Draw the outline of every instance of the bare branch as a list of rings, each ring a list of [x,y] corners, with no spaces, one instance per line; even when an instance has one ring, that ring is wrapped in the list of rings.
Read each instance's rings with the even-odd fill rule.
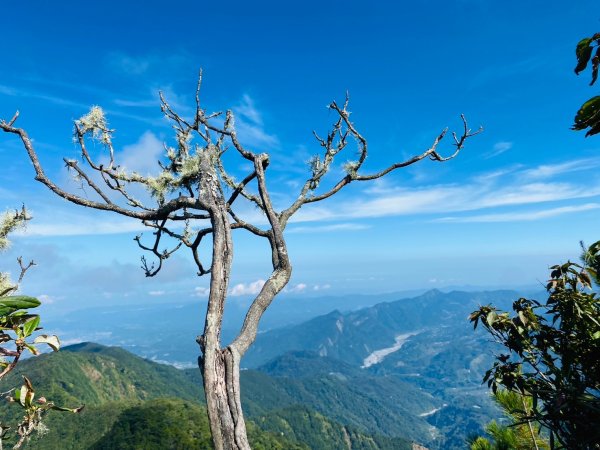
[[[9,126],[9,127],[13,125],[18,118],[20,114],[21,113],[17,110],[14,115],[8,123],[7,125]]]
[[[152,253],[158,259],[158,265],[156,268],[154,263],[149,264],[144,256],[141,257],[142,265],[142,269],[144,270],[146,277],[152,277],[159,273],[162,267],[163,261],[167,259],[181,247],[184,243],[182,239],[175,247],[170,250],[165,249],[161,251],[158,250],[163,232],[170,234],[170,232],[166,232],[166,218],[161,223],[155,222],[153,226],[157,230],[153,233],[155,236],[154,246],[150,247],[146,246],[141,243],[141,235],[137,235],[134,239],[140,248]]]
[[[112,204],[112,202],[100,188],[90,179],[86,173],[79,168],[77,161],[66,159],[68,158],[63,158],[67,168],[75,170],[77,172],[77,176],[85,180],[88,185],[108,204]]]
[[[19,288],[28,270],[37,264],[32,260],[27,264],[23,264],[23,260],[21,256],[17,258],[20,268],[20,273],[16,284],[8,286],[0,292],[0,297],[2,297],[18,291]]]
[[[395,163],[384,169],[375,173],[363,175],[358,173],[368,154],[368,142],[356,129],[349,119],[351,113],[347,110],[348,102],[348,95],[341,109],[335,101],[330,104],[330,109],[336,111],[339,116],[338,120],[333,126],[326,139],[320,138],[317,134],[313,133],[319,143],[325,150],[324,158],[322,162],[318,159],[319,167],[313,169],[313,176],[307,180],[293,204],[281,213],[281,221],[284,226],[292,215],[299,210],[303,204],[317,202],[329,198],[338,192],[344,187],[354,181],[367,181],[380,178],[397,169],[412,165],[426,158],[439,162],[444,162],[455,158],[463,148],[466,140],[482,132],[483,127],[474,132],[469,129],[465,118],[462,114],[463,131],[459,137],[453,132],[455,149],[454,153],[446,157],[441,156],[437,149],[439,144],[447,133],[447,128],[440,133],[428,149],[406,160]],[[359,159],[346,165],[346,175],[327,191],[321,194],[309,196],[309,193],[318,187],[318,184],[331,165],[335,156],[347,146],[347,138],[350,134],[359,144]],[[334,145],[334,139],[337,135],[338,143]],[[346,130],[341,130],[343,125]]]
[[[112,211],[125,216],[143,220],[161,220],[167,218],[175,220],[183,220],[190,217],[183,215],[172,215],[172,213],[183,208],[206,210],[206,207],[200,199],[192,199],[188,197],[180,196],[169,201],[153,210],[140,211],[127,209],[115,204],[107,204],[89,200],[65,191],[52,182],[45,174],[42,168],[37,155],[25,130],[12,127],[4,122],[0,122],[0,129],[6,132],[18,135],[22,141],[36,172],[36,180],[41,182],[59,196],[73,203],[99,210]]]
[[[24,344],[17,342],[16,345],[16,350],[13,351],[2,348],[2,354],[13,358],[13,360],[5,366],[3,370],[0,373],[0,380],[15,368],[19,361],[25,348]]]
[[[21,256],[20,255],[17,259],[18,262],[20,267],[20,273],[19,277],[17,281],[17,289],[21,282],[22,282],[27,271],[32,267],[36,265],[36,264],[33,260],[29,261],[30,262],[25,265],[24,266],[23,261]]]
[[[244,221],[237,216],[231,208],[229,208],[228,212],[235,222],[231,225],[232,229],[235,228],[241,228],[245,229],[258,236],[263,237],[269,237],[271,233],[268,231],[262,230],[255,226]]]
[[[264,171],[268,161],[268,154],[255,155],[254,165],[257,176],[259,191],[271,229],[269,239],[273,254],[273,271],[250,306],[239,334],[229,347],[242,357],[256,338],[260,319],[275,297],[287,284],[291,276],[292,267],[289,260],[286,244],[279,216],[274,211],[266,185]]]
[[[240,195],[255,204],[259,208],[264,211],[264,207],[260,198],[244,189],[256,176],[256,172],[253,172],[247,176],[241,183],[237,183],[225,170],[220,158],[215,162],[220,176],[225,183],[234,191],[227,202],[230,207],[235,200]]]

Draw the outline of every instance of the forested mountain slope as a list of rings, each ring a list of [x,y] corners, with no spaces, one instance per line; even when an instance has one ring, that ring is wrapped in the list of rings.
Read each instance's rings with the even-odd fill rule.
[[[484,372],[491,366],[493,353],[497,348],[484,333],[476,333],[468,320],[468,315],[480,305],[493,304],[505,309],[520,296],[512,291],[466,292],[455,291],[448,293],[433,290],[415,298],[381,303],[374,306],[346,313],[335,311],[298,325],[273,330],[260,335],[242,363],[248,367],[260,367],[270,373],[280,375],[307,372],[300,363],[292,370],[285,370],[273,365],[273,359],[289,352],[308,351],[321,356],[338,360],[366,376],[376,376],[404,382],[432,396],[433,407],[422,411],[420,418],[429,422],[432,442],[445,448],[462,448],[466,435],[480,430],[482,425],[498,414],[486,387],[481,385]]]
[[[20,385],[20,373],[27,373],[38,393],[61,404],[73,405],[86,404],[84,411],[78,415],[55,413],[48,415],[47,423],[48,431],[41,440],[34,436],[29,448],[52,449],[195,449],[211,448],[205,410],[200,400],[202,394],[197,371],[184,371],[145,360],[118,348],[85,343],[65,348],[60,353],[43,355],[26,361],[4,382],[7,387]],[[299,406],[304,399],[294,394],[301,391],[311,398],[318,398],[315,389],[332,398],[339,394],[334,385],[322,382],[316,386],[286,386],[286,380],[271,378],[260,372],[244,372],[245,407],[249,414],[249,436],[254,449],[329,449],[346,448],[366,450],[410,448],[410,441],[401,438],[369,434],[361,424],[353,424],[352,420],[334,421],[307,406]],[[21,411],[13,405],[2,404],[0,412],[4,418],[17,417]],[[360,407],[363,400],[357,397],[356,403],[350,397],[348,405],[336,405],[340,419],[347,415],[342,408]]]

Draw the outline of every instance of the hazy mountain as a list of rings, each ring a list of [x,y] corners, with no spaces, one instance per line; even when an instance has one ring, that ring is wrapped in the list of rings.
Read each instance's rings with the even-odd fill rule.
[[[382,303],[355,311],[344,313],[337,310],[297,325],[283,327],[260,334],[254,344],[244,358],[242,364],[248,367],[256,367],[286,352],[296,350],[308,350],[317,352],[322,356],[330,356],[356,366],[365,365],[365,359],[377,351],[394,347],[397,338],[406,335],[406,343],[415,340],[416,336],[421,336],[421,340],[428,340],[427,336],[435,337],[429,342],[436,343],[439,333],[455,336],[463,336],[469,340],[478,340],[481,336],[472,332],[472,327],[468,321],[468,315],[480,305],[492,303],[501,307],[506,307],[520,296],[514,291],[468,292],[455,292],[444,293],[435,289],[417,297]],[[399,352],[394,351],[381,358],[382,361]],[[370,367],[380,363],[366,362]],[[439,348],[436,353],[443,353],[443,348]]]
[[[269,360],[291,351],[310,351],[324,357],[340,360],[346,365],[367,375],[385,377],[404,382],[431,395],[433,405],[431,409],[421,412],[421,418],[429,422],[434,442],[443,442],[444,448],[461,448],[466,434],[480,430],[482,425],[498,413],[490,399],[488,389],[480,384],[484,373],[491,366],[493,351],[497,348],[483,332],[474,332],[467,316],[481,304],[493,304],[506,309],[520,295],[510,291],[444,293],[434,290],[414,298],[382,303],[356,311],[345,313],[335,311],[300,324],[274,330],[261,334],[242,362],[247,367],[262,367],[273,373],[281,374],[280,369]],[[308,371],[297,366],[298,371]]]
[[[178,365],[180,367],[195,367],[199,349],[194,338],[202,332],[206,300],[175,299],[171,302],[157,302],[155,297],[143,304],[116,305],[88,308],[57,314],[51,308],[43,315],[45,328],[60,336],[63,341],[69,343],[92,341],[107,345],[117,345],[146,358]],[[260,324],[261,332],[280,327],[300,323],[333,310],[350,311],[388,300],[393,300],[423,292],[414,290],[398,293],[375,295],[309,296],[280,295],[267,311]],[[228,341],[232,339],[243,321],[250,299],[246,297],[232,297],[228,302],[224,321],[223,340]],[[161,333],[147,334],[148,324],[160,324]]]

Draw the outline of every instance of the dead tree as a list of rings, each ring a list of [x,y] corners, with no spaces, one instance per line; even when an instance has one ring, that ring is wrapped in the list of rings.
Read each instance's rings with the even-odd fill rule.
[[[96,107],[74,123],[74,137],[81,150],[84,170],[78,160],[64,159],[65,164],[86,188],[93,193],[93,199],[77,195],[58,186],[45,174],[28,133],[15,125],[18,112],[8,121],[0,121],[0,129],[19,137],[35,169],[35,178],[59,196],[73,203],[95,209],[108,211],[139,220],[152,229],[154,237],[151,244],[144,244],[140,236],[135,238],[140,248],[154,256],[156,262],[152,265],[142,256],[142,266],[147,276],[154,276],[160,271],[164,261],[181,248],[190,248],[199,276],[210,275],[210,290],[203,332],[197,339],[201,352],[199,367],[202,372],[209,418],[215,449],[250,449],[240,399],[239,367],[241,359],[256,338],[260,319],[278,293],[282,291],[290,279],[292,267],[286,246],[284,231],[291,218],[303,205],[318,202],[333,196],[352,182],[375,180],[397,169],[409,166],[425,159],[442,162],[456,157],[468,139],[482,130],[471,132],[463,115],[463,131],[457,134],[452,133],[455,148],[451,155],[443,157],[438,151],[438,146],[447,133],[447,128],[437,136],[430,147],[408,159],[393,164],[379,172],[364,174],[361,169],[367,157],[367,140],[359,133],[350,119],[347,95],[343,105],[333,102],[328,106],[337,119],[325,138],[314,133],[322,153],[310,161],[310,172],[297,197],[285,210],[275,210],[266,183],[266,172],[269,166],[269,154],[252,151],[241,144],[236,131],[233,111],[208,113],[200,103],[201,73],[195,95],[196,109],[192,119],[185,119],[173,110],[161,94],[161,109],[174,127],[177,147],[165,146],[166,154],[156,178],[126,171],[115,162],[112,135],[101,109]],[[233,256],[232,230],[244,230],[267,241],[271,251],[272,271],[259,293],[253,300],[237,337],[225,346],[220,343],[220,336]],[[344,164],[345,173],[327,189],[320,189],[320,184],[337,156],[352,142],[358,143],[358,160]],[[223,156],[228,147],[252,164],[252,169],[242,181],[236,181],[224,167]],[[263,213],[268,223],[266,227],[246,222],[235,212],[233,204],[243,197]],[[103,164],[94,161],[86,145],[91,138],[101,142],[108,151],[108,161]],[[212,259],[209,265],[202,261],[198,251],[206,236],[212,236]],[[134,197],[135,185],[146,188],[157,202],[154,207]],[[162,250],[161,240],[166,238],[175,244]]]

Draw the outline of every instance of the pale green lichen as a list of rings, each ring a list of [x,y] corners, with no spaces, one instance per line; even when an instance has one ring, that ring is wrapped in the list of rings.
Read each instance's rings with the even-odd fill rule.
[[[180,177],[184,180],[190,180],[197,179],[200,173],[201,169],[201,154],[197,154],[192,156],[185,158],[182,162],[180,170]]]
[[[76,120],[77,125],[82,134],[86,134],[90,133],[93,139],[95,139],[108,146],[111,145],[111,138],[112,130],[108,129],[108,125],[103,110],[98,106],[92,106],[89,113]]]
[[[8,273],[0,273],[0,294],[6,295],[4,294],[9,293],[14,290],[16,286],[13,284]]]
[[[318,155],[315,155],[309,159],[308,164],[312,171],[313,175],[316,175],[323,167],[323,163]]]
[[[177,157],[175,149],[172,147],[168,147],[167,150],[167,157],[174,163]]]
[[[343,166],[343,170],[349,175],[353,177],[357,175],[357,171],[360,164],[356,161],[347,161]]]
[[[9,242],[7,237],[9,233],[13,232],[19,228],[24,227],[25,223],[29,218],[25,209],[18,211],[8,211],[3,214],[0,218],[0,250],[4,250],[9,246]]]
[[[7,249],[9,247],[10,243],[7,236],[12,232],[24,226],[29,217],[24,207],[20,210],[5,212],[0,218],[0,251]],[[4,294],[15,289],[16,287],[12,282],[8,273],[1,272],[0,275],[0,293]]]
[[[166,195],[174,189],[174,184],[175,178],[172,173],[167,171],[163,171],[158,177],[150,177],[146,178],[145,183],[151,195],[156,198],[159,204],[164,204]]]

